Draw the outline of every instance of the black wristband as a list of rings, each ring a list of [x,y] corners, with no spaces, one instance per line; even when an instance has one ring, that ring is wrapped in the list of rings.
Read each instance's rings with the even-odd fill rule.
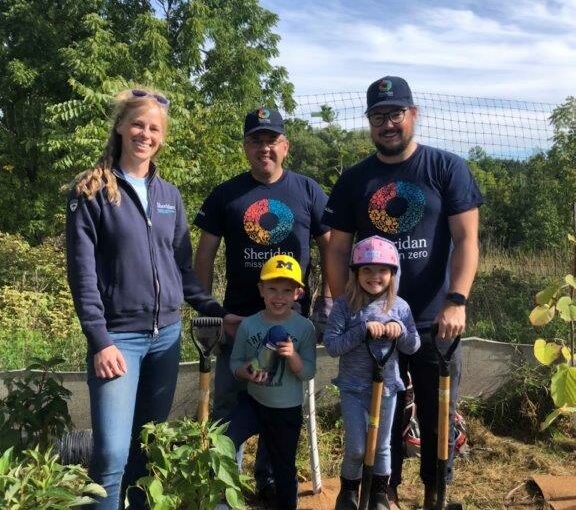
[[[468,301],[466,297],[463,294],[455,292],[451,292],[446,295],[446,300],[447,300],[454,304],[464,306],[466,305]]]

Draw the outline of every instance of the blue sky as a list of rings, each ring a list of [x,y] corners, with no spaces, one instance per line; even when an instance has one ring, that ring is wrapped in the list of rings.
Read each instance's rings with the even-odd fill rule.
[[[576,95],[576,0],[514,0],[455,1],[435,0],[261,0],[261,5],[277,14],[281,18],[274,31],[281,36],[279,64],[287,67],[296,95],[365,90],[372,81],[386,74],[404,76],[415,91],[481,97],[517,99],[558,104],[570,95]]]

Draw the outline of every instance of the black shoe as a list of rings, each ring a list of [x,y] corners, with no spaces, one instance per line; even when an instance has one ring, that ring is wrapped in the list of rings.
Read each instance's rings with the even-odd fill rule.
[[[358,501],[360,480],[349,480],[341,477],[341,488],[336,500],[335,510],[358,510]]]
[[[262,485],[262,486],[257,489],[257,496],[260,501],[266,503],[271,503],[275,502],[276,498],[276,489],[275,482],[272,480]]]
[[[435,486],[430,485],[425,485],[425,490],[424,499],[423,510],[434,510],[436,506],[436,501],[437,495]]]
[[[372,493],[370,497],[369,510],[390,510],[390,503],[386,492],[379,492],[377,493]]]

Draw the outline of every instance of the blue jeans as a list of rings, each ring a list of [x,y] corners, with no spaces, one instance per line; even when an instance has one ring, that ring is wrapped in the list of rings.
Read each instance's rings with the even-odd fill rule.
[[[94,445],[89,473],[93,480],[102,485],[107,490],[107,497],[92,505],[93,510],[116,510],[124,508],[124,500],[127,487],[130,510],[139,510],[147,508],[143,491],[131,487],[141,477],[146,475],[146,457],[139,447],[141,426],[150,421],[161,422],[166,420],[170,411],[176,386],[180,356],[180,344],[181,326],[180,322],[161,328],[157,337],[148,331],[124,332],[109,332],[110,336],[126,361],[127,371],[124,376],[111,379],[101,379],[94,376],[93,355],[89,354],[87,359],[89,388]]]
[[[217,357],[215,371],[214,390],[212,416],[213,421],[220,419],[226,421],[230,420],[230,415],[237,405],[239,395],[244,395],[246,392],[246,381],[241,381],[235,378],[230,369],[230,359],[233,343],[233,339],[227,338],[227,343],[221,347],[221,351]],[[258,491],[268,484],[273,482],[272,469],[271,462],[264,442],[259,439],[254,469],[254,474]],[[243,445],[237,450],[237,462],[240,470],[242,466],[243,452]]]
[[[341,411],[344,429],[344,454],[341,469],[341,476],[346,479],[355,480],[361,480],[370,410],[371,394],[366,392],[341,391],[340,397],[341,401]],[[382,397],[380,413],[380,422],[373,471],[375,475],[384,476],[391,474],[391,461],[390,448],[391,432],[396,402],[396,395]]]

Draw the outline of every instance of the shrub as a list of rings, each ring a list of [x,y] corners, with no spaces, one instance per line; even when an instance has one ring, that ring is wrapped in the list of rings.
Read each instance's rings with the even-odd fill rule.
[[[79,466],[63,466],[58,463],[58,456],[52,453],[51,449],[43,452],[37,447],[32,450],[24,451],[22,459],[15,457],[12,447],[5,451],[0,458],[0,507],[6,509],[31,510],[64,510],[93,502],[93,497],[104,497],[106,493],[104,489],[90,480],[85,469]]]
[[[137,486],[144,490],[151,510],[174,510],[186,508],[204,510],[213,509],[223,496],[232,508],[245,508],[242,489],[248,489],[247,478],[239,474],[236,462],[236,452],[232,441],[224,433],[227,425],[204,422],[200,423],[187,418],[172,423],[168,422],[158,424],[150,423],[144,426],[141,434],[143,449],[148,456],[150,476],[144,477],[137,481]]]
[[[35,359],[25,372],[6,379],[4,383],[8,391],[8,395],[0,401],[0,452],[12,446],[19,450],[38,445],[43,449],[48,447],[55,439],[63,434],[71,425],[71,421],[66,400],[72,395],[62,384],[62,378],[53,371],[62,361],[61,357],[48,360]]]

